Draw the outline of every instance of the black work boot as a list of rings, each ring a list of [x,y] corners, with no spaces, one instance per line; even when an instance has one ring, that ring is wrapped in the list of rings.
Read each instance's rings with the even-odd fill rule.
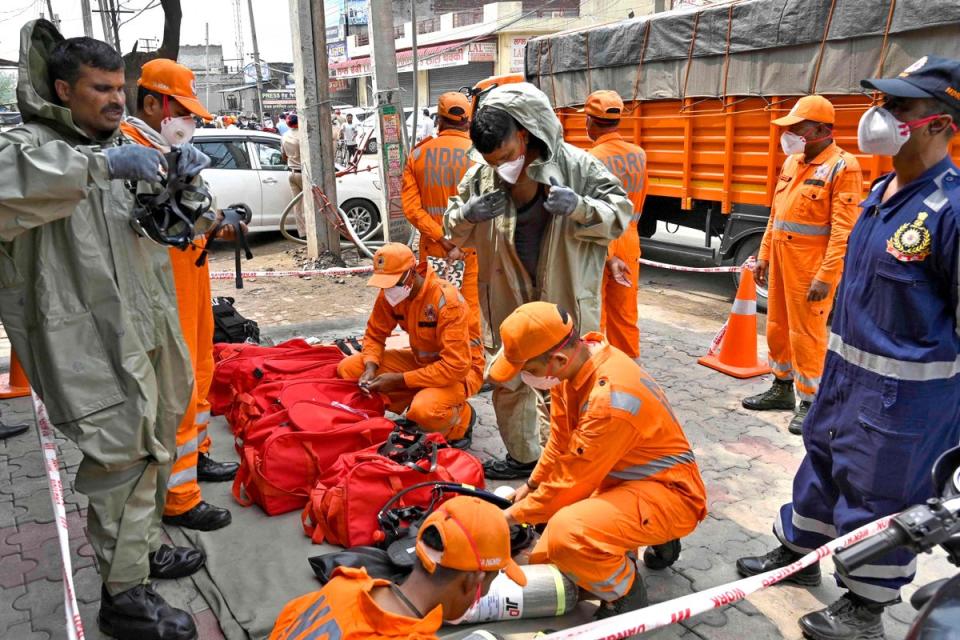
[[[198,636],[192,617],[185,611],[172,607],[148,585],[140,585],[114,596],[110,595],[104,586],[101,596],[101,605],[97,619],[100,630],[109,636],[118,640],[193,640]]]
[[[791,434],[800,435],[802,434],[802,426],[811,406],[811,402],[807,401],[800,401],[794,416],[788,425],[788,429]]]
[[[198,454],[197,475],[199,481],[221,482],[234,480],[240,464],[233,462],[219,462],[212,460],[207,454],[202,453]]]
[[[739,575],[746,577],[756,575],[787,566],[801,558],[802,554],[796,553],[782,545],[762,556],[738,558],[736,565]],[[785,578],[780,582],[791,582],[803,586],[818,586],[821,581],[821,574],[819,562]]]
[[[796,407],[796,400],[792,380],[782,381],[775,378],[770,389],[763,393],[742,399],[742,406],[747,409],[759,411],[768,410],[794,410]]]
[[[175,547],[163,544],[155,551],[149,554],[150,577],[157,579],[175,579],[185,577],[194,573],[204,565],[206,557],[202,550],[184,547]]]
[[[536,461],[528,463],[521,463],[507,454],[503,460],[491,459],[483,463],[484,472],[486,479],[503,480],[524,479],[529,477],[536,466]]]
[[[649,605],[647,593],[641,573],[638,570],[635,575],[635,580],[629,591],[622,597],[611,602],[602,602],[594,615],[594,620],[600,620],[643,608]]]
[[[230,524],[232,520],[231,513],[227,509],[214,506],[202,500],[198,505],[182,514],[171,516],[163,515],[162,520],[164,524],[172,525],[200,531],[209,531],[219,529]]]
[[[681,550],[681,543],[679,539],[675,539],[663,544],[650,546],[645,549],[643,556],[643,562],[646,567],[650,569],[659,570],[665,569],[671,566],[679,559]]]
[[[462,437],[458,439],[448,441],[448,444],[452,447],[467,451],[472,443],[473,429],[477,419],[477,415],[476,411],[468,401],[465,405],[471,414],[467,429]]]
[[[882,619],[883,604],[868,601],[848,592],[828,607],[819,611],[805,615],[799,619],[799,624],[805,636],[813,640],[881,640],[885,637]]]

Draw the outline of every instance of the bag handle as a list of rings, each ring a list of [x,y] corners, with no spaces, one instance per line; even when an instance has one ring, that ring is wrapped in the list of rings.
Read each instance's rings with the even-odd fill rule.
[[[236,501],[243,507],[250,507],[253,503],[253,499],[246,493],[245,488],[250,478],[250,469],[253,462],[254,452],[245,449],[243,462],[239,467],[232,486],[232,493]]]

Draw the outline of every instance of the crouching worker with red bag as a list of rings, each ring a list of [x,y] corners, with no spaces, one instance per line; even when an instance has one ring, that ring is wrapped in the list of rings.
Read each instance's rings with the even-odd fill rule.
[[[382,393],[389,398],[389,409],[395,413],[406,411],[406,417],[425,431],[441,433],[453,447],[465,448],[469,445],[476,414],[466,399],[478,392],[482,384],[485,361],[480,335],[479,318],[472,316],[468,306],[455,286],[443,280],[426,264],[418,266],[412,250],[400,243],[387,243],[375,253],[373,261],[374,273],[367,284],[381,289],[367,323],[362,352],[346,358],[338,366],[338,377],[357,380],[361,388],[371,393]],[[386,340],[398,325],[409,334],[410,347],[405,349],[385,349]]]
[[[516,492],[513,505],[504,512],[508,523],[548,524],[530,557],[531,564],[552,563],[603,602],[594,617],[604,618],[647,606],[647,594],[633,553],[641,546],[648,547],[642,559],[648,568],[663,569],[679,557],[680,538],[690,533],[707,516],[705,490],[692,450],[662,390],[650,376],[626,354],[605,342],[601,333],[589,333],[581,338],[570,315],[555,304],[537,301],[520,306],[499,326],[504,349],[491,366],[490,377],[496,381],[510,380],[519,373],[525,384],[551,392],[551,428],[547,446],[526,484]]]
[[[329,582],[321,589],[289,602],[281,612],[269,640],[373,640],[389,638],[404,638],[416,640],[436,640],[437,632],[444,620],[457,620],[488,591],[495,577],[502,571],[521,587],[526,585],[526,576],[511,558],[510,530],[499,508],[476,497],[458,496],[444,503],[423,522],[418,535],[415,550],[418,559],[410,576],[400,585],[369,577],[363,568],[337,568]],[[470,634],[478,638],[490,635]]]

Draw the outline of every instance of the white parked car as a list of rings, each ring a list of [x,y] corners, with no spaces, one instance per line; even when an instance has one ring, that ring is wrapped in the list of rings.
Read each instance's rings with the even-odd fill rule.
[[[367,154],[377,153],[379,148],[376,127],[376,110],[371,110],[361,122],[361,129],[362,135],[370,134],[364,147],[364,153]],[[408,139],[414,139],[412,108],[405,108],[406,124]],[[428,108],[435,128],[438,118],[436,105]],[[424,117],[421,110],[418,120],[418,126]]]
[[[211,158],[211,165],[202,174],[220,206],[242,203],[250,207],[253,217],[249,227],[250,231],[278,231],[281,214],[293,196],[288,179],[288,168],[281,160],[281,136],[272,133],[250,130],[198,129],[192,141],[197,148]],[[339,205],[344,211],[362,239],[380,223],[381,188],[376,171],[362,171],[337,177],[337,197]],[[287,229],[293,231],[295,227],[292,217],[288,216]]]

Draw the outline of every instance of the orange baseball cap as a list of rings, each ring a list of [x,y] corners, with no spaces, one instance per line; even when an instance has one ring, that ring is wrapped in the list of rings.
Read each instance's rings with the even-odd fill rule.
[[[511,557],[510,530],[502,511],[493,504],[473,496],[457,496],[445,502],[426,518],[420,527],[415,548],[416,554],[427,571],[432,574],[438,565],[453,570],[473,572],[477,571],[488,572],[501,570],[513,581],[523,587],[527,582],[526,576]],[[422,542],[423,533],[431,527],[435,527],[443,544],[443,551],[435,550]]]
[[[612,90],[598,90],[589,95],[583,110],[588,115],[595,118],[610,120],[619,120],[624,110],[624,104],[621,98],[617,92]]]
[[[834,106],[824,97],[817,95],[809,95],[799,99],[787,115],[772,121],[775,126],[787,127],[806,120],[820,123],[835,124],[835,113]]]
[[[416,259],[411,249],[402,243],[386,243],[374,253],[373,262],[374,275],[368,280],[367,285],[384,289],[395,286],[402,275],[416,266]]]
[[[451,120],[463,122],[470,118],[472,112],[472,108],[470,102],[466,96],[459,92],[448,92],[441,95],[438,102],[438,115]]]
[[[196,95],[196,85],[194,73],[187,67],[169,59],[157,58],[146,63],[142,66],[138,86],[173,98],[185,108],[195,115],[205,120],[211,120],[214,118],[200,102]]]
[[[489,377],[496,382],[504,382],[516,376],[527,361],[543,354],[549,350],[562,344],[574,331],[573,317],[553,303],[539,301],[521,305],[500,324],[500,333],[503,346],[490,368]]]

